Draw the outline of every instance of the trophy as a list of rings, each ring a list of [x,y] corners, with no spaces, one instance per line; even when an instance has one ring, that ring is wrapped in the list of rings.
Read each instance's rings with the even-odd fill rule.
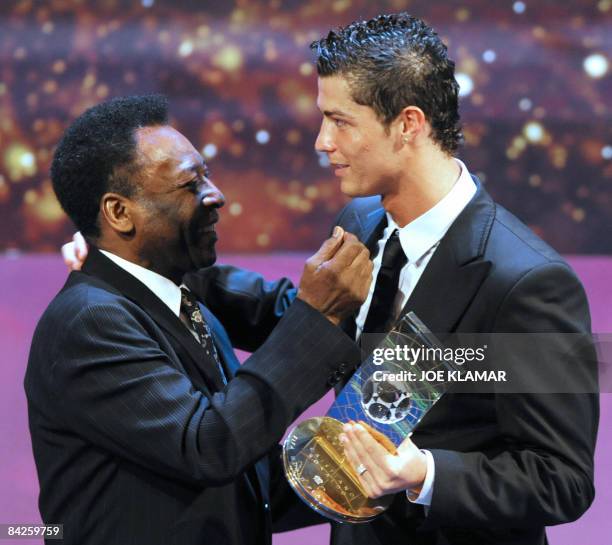
[[[444,361],[444,347],[413,312],[402,318],[359,368],[341,392],[326,415],[305,420],[290,432],[283,445],[283,464],[288,481],[300,498],[315,511],[335,521],[355,523],[368,522],[386,510],[394,499],[392,495],[374,499],[367,496],[355,471],[345,456],[343,446],[339,439],[344,423],[354,421],[363,424],[376,440],[392,453],[404,438],[408,436],[447,389],[446,371],[459,371],[452,361]],[[424,381],[422,377],[436,378]]]

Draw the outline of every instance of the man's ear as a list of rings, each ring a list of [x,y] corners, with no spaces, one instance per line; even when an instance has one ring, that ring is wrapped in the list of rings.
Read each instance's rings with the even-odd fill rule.
[[[398,117],[401,141],[404,146],[414,142],[417,137],[428,133],[429,127],[425,114],[418,106],[406,106],[400,113]]]
[[[115,193],[106,193],[102,196],[100,208],[100,214],[109,226],[112,229],[121,235],[127,235],[133,232],[135,227],[134,218],[134,204],[132,200],[122,195]]]

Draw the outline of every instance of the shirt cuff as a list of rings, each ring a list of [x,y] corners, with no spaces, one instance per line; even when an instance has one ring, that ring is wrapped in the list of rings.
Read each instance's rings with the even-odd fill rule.
[[[423,505],[428,507],[430,506],[433,493],[433,488],[435,473],[435,467],[433,455],[427,450],[421,450],[426,456],[426,475],[419,495],[415,497],[415,494],[407,490],[406,493],[408,500],[413,503]]]

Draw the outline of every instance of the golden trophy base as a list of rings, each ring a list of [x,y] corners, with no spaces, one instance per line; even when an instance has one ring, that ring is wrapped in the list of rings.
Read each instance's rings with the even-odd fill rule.
[[[289,483],[303,501],[317,512],[338,522],[362,523],[370,521],[386,510],[393,500],[393,496],[387,496],[375,499],[367,497],[356,473],[345,456],[343,446],[338,437],[342,432],[343,423],[331,417],[324,416],[309,419],[301,423],[292,430],[284,442],[283,461]]]

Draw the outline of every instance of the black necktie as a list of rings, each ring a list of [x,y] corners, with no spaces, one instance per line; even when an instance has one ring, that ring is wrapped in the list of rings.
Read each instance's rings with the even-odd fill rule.
[[[395,318],[393,311],[393,304],[398,290],[400,274],[407,260],[400,243],[399,232],[396,228],[390,236],[385,245],[380,269],[377,276],[372,299],[362,333],[387,332],[392,328]]]
[[[224,384],[228,383],[215,347],[209,326],[204,319],[196,298],[192,292],[185,288],[181,288],[181,312],[185,313],[191,326],[195,332],[202,347],[205,351],[207,355],[214,359],[216,363]]]

